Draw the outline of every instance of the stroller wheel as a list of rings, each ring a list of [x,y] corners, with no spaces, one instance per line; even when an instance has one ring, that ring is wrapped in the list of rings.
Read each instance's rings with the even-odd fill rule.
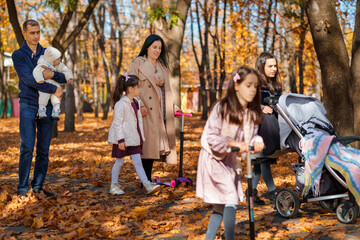
[[[358,206],[354,206],[350,207],[346,214],[344,216],[343,212],[343,208],[342,208],[345,204],[346,203],[342,203],[340,204],[339,204],[336,210],[336,214],[339,221],[342,223],[348,224],[352,223],[356,220],[359,213],[359,208]]]
[[[279,191],[276,197],[275,202],[275,207],[277,211],[282,217],[289,218],[296,216],[300,206],[299,199],[293,190],[285,189],[280,191]]]
[[[335,211],[339,204],[340,204],[341,200],[342,199],[332,199],[328,200],[320,201],[319,202],[322,207],[323,208],[327,210],[334,211]]]

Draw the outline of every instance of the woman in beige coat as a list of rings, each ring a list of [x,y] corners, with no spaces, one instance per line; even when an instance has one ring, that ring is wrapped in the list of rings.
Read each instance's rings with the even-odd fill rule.
[[[140,96],[142,104],[141,109],[141,113],[143,117],[143,125],[146,142],[144,142],[142,160],[143,166],[148,178],[151,182],[151,175],[154,160],[158,160],[165,161],[169,164],[177,164],[175,135],[174,114],[174,110],[180,110],[174,103],[170,86],[168,65],[166,59],[167,54],[163,39],[159,36],[154,34],[147,37],[137,58],[132,63],[129,70],[129,74],[136,75],[140,80],[140,84],[142,88]]]

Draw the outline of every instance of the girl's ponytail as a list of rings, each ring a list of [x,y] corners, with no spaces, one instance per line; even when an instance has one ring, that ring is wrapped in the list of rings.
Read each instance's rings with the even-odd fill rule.
[[[117,78],[115,88],[112,94],[112,106],[114,109],[114,106],[120,99],[122,95],[126,92],[129,87],[133,87],[139,84],[140,81],[136,75],[127,75],[126,73],[123,75],[121,75]]]
[[[125,82],[125,77],[122,75],[117,78],[115,88],[112,94],[112,105],[113,109],[117,101],[119,101],[125,90],[124,88]]]

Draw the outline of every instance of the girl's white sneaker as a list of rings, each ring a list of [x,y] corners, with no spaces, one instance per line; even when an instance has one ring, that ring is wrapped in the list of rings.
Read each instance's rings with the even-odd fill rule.
[[[111,194],[122,195],[126,193],[121,189],[119,184],[117,183],[112,183],[114,184],[111,184],[110,192]]]
[[[161,187],[161,186],[151,182],[150,182],[146,184],[143,184],[147,192],[148,195],[153,194],[159,191],[160,191]]]

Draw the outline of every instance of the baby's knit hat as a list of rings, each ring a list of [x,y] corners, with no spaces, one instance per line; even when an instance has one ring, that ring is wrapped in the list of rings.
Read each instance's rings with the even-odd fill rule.
[[[53,47],[49,46],[48,46],[45,51],[44,53],[44,57],[46,61],[50,63],[52,65],[54,61],[55,60],[61,57],[61,52],[57,49]]]

